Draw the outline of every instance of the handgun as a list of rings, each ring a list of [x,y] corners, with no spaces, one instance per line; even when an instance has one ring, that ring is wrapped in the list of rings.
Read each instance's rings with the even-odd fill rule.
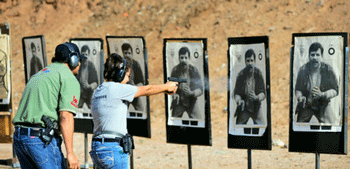
[[[177,82],[180,84],[181,83],[186,83],[187,81],[187,79],[174,77],[168,77],[169,82],[170,81]]]
[[[132,154],[132,150],[135,148],[134,145],[134,141],[132,136],[128,134],[127,134],[123,137],[122,138],[122,139],[120,143],[120,144],[123,148],[124,153],[128,153]]]
[[[42,121],[43,120],[46,127],[43,131],[42,129],[41,135],[41,139],[42,139],[44,143],[45,141],[45,146],[47,146],[51,141],[54,136],[54,131],[57,127],[57,125],[58,125],[56,121],[52,122],[49,118],[43,115],[42,117]]]

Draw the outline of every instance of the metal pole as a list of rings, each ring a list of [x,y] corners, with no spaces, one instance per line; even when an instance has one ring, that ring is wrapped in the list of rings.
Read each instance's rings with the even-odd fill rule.
[[[134,155],[133,157],[133,151],[131,148],[130,155],[130,169],[134,169],[134,164],[133,159]]]
[[[12,168],[19,168],[21,167],[16,154],[14,144],[13,145],[14,141],[14,134],[15,130],[13,127],[12,136],[12,156],[13,154],[12,163]],[[12,113],[12,109],[10,109],[9,112]]]
[[[252,169],[252,162],[251,153],[251,149],[248,149],[248,169]]]
[[[318,169],[320,169],[320,153],[316,152],[315,155],[316,153],[316,164],[315,168]]]
[[[191,145],[189,144],[187,145],[188,151],[188,161],[189,169],[192,169],[192,164],[191,151]]]
[[[20,164],[16,156],[15,147],[14,149],[14,144],[12,143],[13,158],[12,159],[12,168],[20,168]]]
[[[88,134],[86,131],[84,134],[85,149],[85,164],[84,168],[87,169],[89,168],[88,159]]]
[[[14,139],[14,133],[12,136],[12,149],[13,161],[16,157],[16,154],[14,144],[13,145]]]

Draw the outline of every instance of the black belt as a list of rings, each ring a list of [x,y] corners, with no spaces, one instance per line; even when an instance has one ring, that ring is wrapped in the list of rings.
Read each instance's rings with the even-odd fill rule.
[[[44,130],[40,128],[34,129],[35,128],[20,127],[15,127],[18,132],[19,130],[19,134],[22,135],[26,135],[30,134],[30,136],[40,136],[41,130]]]
[[[117,138],[93,138],[92,141],[98,141],[102,142],[102,140],[105,142],[119,142],[123,139],[121,138],[115,137]]]
[[[28,127],[39,128],[43,128],[41,124],[34,124],[26,122],[17,122],[19,123],[15,123],[14,125],[19,127],[23,126],[24,127]]]

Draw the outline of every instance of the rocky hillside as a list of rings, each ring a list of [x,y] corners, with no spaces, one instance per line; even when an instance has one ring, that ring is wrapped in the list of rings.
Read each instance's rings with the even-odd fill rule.
[[[8,22],[11,26],[12,54],[12,66],[15,107],[17,107],[25,85],[22,44],[21,40],[24,36],[45,35],[47,54],[49,63],[54,53],[54,49],[57,44],[67,41],[71,38],[101,38],[105,40],[105,35],[128,36],[141,36],[145,37],[148,54],[150,84],[163,83],[163,75],[162,54],[163,38],[208,38],[209,67],[211,107],[213,132],[219,132],[226,133],[226,126],[227,114],[224,110],[227,106],[227,57],[226,53],[228,48],[227,37],[257,36],[269,36],[270,48],[271,92],[272,123],[273,137],[288,141],[289,105],[289,84],[290,50],[292,38],[292,33],[327,32],[350,32],[350,1],[344,0],[208,0],[181,0],[177,1],[167,0],[36,0],[0,0],[0,23]],[[163,122],[158,125],[164,128],[164,95],[151,96],[152,119]],[[107,52],[106,42],[104,48]]]

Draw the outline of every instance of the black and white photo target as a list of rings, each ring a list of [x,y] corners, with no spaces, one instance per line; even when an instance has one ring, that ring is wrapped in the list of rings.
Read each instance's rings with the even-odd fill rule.
[[[26,82],[28,82],[31,76],[35,74],[45,67],[47,66],[46,48],[45,39],[43,35],[38,35],[40,36],[35,36],[23,37],[22,40],[24,60],[25,70],[25,78]]]
[[[1,34],[0,37],[0,104],[4,104],[7,105],[10,103],[11,91],[11,83],[10,70],[11,68],[10,63],[11,57],[10,59],[11,54],[10,41],[10,36],[6,34]]]
[[[107,43],[108,47],[108,54],[116,53],[124,57],[127,61],[132,62],[131,75],[130,79],[128,84],[139,86],[146,85],[148,84],[147,80],[148,76],[147,67],[147,61],[145,58],[145,43],[143,37],[124,37],[110,36],[106,36]],[[142,97],[134,98],[134,99],[129,106],[128,118],[133,119],[147,119],[147,110],[148,108],[147,97]]]
[[[81,54],[88,58],[86,59],[82,59],[81,62],[79,72],[76,77],[80,84],[81,92],[79,101],[78,106],[78,112],[74,118],[88,119],[92,119],[91,110],[91,99],[93,94],[95,90],[103,81],[103,76],[102,76],[104,60],[103,51],[103,40],[98,38],[97,39],[89,38],[78,38],[76,39],[70,39],[70,42],[77,45]]]
[[[237,135],[245,135],[260,136],[264,133],[267,126],[267,113],[266,90],[266,80],[265,47],[263,42],[258,44],[239,44],[230,46],[230,52],[231,56],[230,69],[231,73],[230,80],[231,84],[230,89],[230,107],[233,109],[230,109],[230,134]],[[246,132],[243,130],[248,127],[260,128],[259,133]]]
[[[228,112],[228,147],[232,148],[267,149],[271,149],[271,123],[270,88],[269,65],[269,55],[268,51],[269,47],[268,36],[262,36],[258,37],[244,37],[228,38],[228,60],[229,64],[228,69]],[[254,142],[257,144],[252,144]]]
[[[293,131],[323,131],[309,127],[314,125],[323,126],[330,126],[331,130],[323,130],[326,131],[341,131],[343,108],[343,102],[342,101],[344,98],[342,94],[344,91],[343,81],[344,71],[343,73],[344,65],[343,59],[344,57],[344,51],[343,36],[313,36],[311,37],[295,37],[294,45],[293,66],[293,106]]]
[[[106,36],[108,55],[112,53],[116,53],[124,57],[127,62],[131,62],[131,70],[129,84],[137,86],[141,86],[148,85],[148,57],[147,52],[146,43],[144,38],[139,36]],[[149,96],[136,97],[129,105],[127,117],[127,125],[128,131],[131,135],[144,137],[151,138],[151,130],[150,111]]]
[[[347,122],[348,100],[347,96],[348,80],[348,55],[349,49],[347,45],[348,41],[348,33],[342,33],[330,32],[328,33],[294,33],[292,36],[291,59],[290,80],[290,108],[289,131],[289,151],[294,152],[300,152],[338,154],[347,154]]]
[[[164,76],[164,81],[174,81],[178,82],[178,88],[175,94],[171,95],[165,95],[165,100],[167,135],[167,141],[173,143],[211,145],[210,105],[208,67],[208,59],[206,39],[190,39],[164,39],[163,54]]]
[[[186,81],[179,83],[177,92],[174,95],[168,96],[168,125],[179,126],[183,126],[200,127],[204,128],[205,124],[205,109],[204,105],[205,101],[204,89],[204,79],[205,79],[203,66],[205,61],[203,61],[204,55],[201,43],[187,43],[171,42],[169,41],[166,45],[167,71],[166,69],[168,77],[187,80]],[[188,120],[188,123],[183,122]]]

